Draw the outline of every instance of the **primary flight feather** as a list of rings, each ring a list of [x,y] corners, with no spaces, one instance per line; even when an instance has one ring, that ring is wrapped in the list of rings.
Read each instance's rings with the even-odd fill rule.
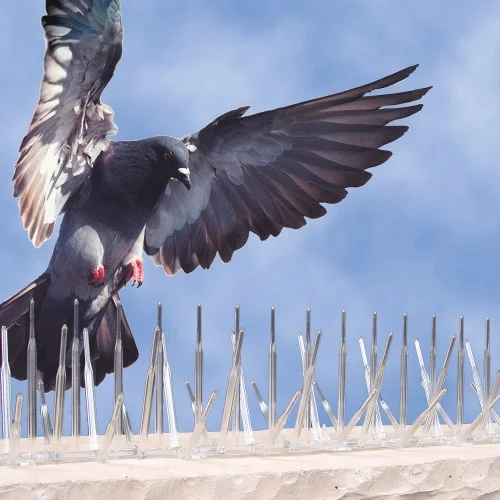
[[[370,168],[384,163],[392,154],[380,148],[404,135],[408,127],[388,123],[417,113],[423,105],[415,104],[429,89],[373,95],[367,94],[400,82],[416,70],[416,65],[355,89],[269,111],[245,116],[249,106],[229,111],[195,133],[179,138],[161,136],[135,141],[110,141],[116,130],[112,109],[101,101],[102,92],[111,79],[122,53],[122,29],[120,0],[46,0],[47,15],[42,18],[47,44],[39,102],[21,148],[14,175],[14,194],[19,200],[21,220],[36,248],[51,237],[57,216],[64,214],[56,245],[46,273],[0,306],[0,325],[8,326],[9,356],[12,376],[22,380],[26,378],[29,302],[34,298],[38,369],[43,375],[46,390],[54,389],[62,324],[73,325],[73,300],[80,301],[79,325],[89,329],[96,384],[113,371],[117,293],[129,281],[143,283],[142,256],[144,251],[170,275],[181,269],[188,273],[200,266],[208,269],[218,253],[225,263],[245,244],[251,231],[263,240],[279,234],[284,227],[299,228],[310,218],[319,218],[327,212],[322,203],[339,203],[347,194],[346,188],[362,186],[371,178]],[[133,363],[139,354],[125,316],[121,317],[125,367]]]

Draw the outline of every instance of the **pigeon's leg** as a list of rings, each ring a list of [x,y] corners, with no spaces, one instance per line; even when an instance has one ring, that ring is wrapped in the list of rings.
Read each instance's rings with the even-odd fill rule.
[[[144,278],[143,264],[142,259],[136,259],[128,264],[127,267],[126,282],[133,280],[132,287],[136,282],[139,288],[142,285]]]
[[[89,283],[95,286],[101,286],[104,284],[105,278],[105,272],[104,268],[101,264],[99,267],[93,270],[89,273]]]
[[[133,279],[132,286],[136,283],[139,288],[144,280],[144,276],[142,256],[144,241],[144,234],[145,230],[144,229],[136,242],[135,242],[130,251],[123,261],[123,265],[126,267],[125,276],[125,283]]]

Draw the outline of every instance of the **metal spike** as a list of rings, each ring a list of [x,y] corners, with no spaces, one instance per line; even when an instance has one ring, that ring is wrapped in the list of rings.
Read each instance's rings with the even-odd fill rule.
[[[370,388],[377,392],[377,397],[371,401],[370,405],[367,407],[365,419],[363,425],[361,438],[361,442],[364,443],[368,436],[368,431],[371,426],[376,424],[376,419],[374,419],[375,411],[377,407],[378,397],[380,393],[382,385],[389,352],[392,343],[393,333],[391,332],[388,337],[385,346],[381,363],[378,369],[372,386]]]
[[[112,416],[108,425],[106,429],[104,438],[103,442],[101,446],[101,452],[99,458],[99,462],[104,462],[108,459],[109,451],[113,438],[117,432],[117,428],[118,420],[121,419],[123,402],[123,393],[120,393],[116,399],[114,407]]]
[[[154,386],[155,376],[155,366],[160,334],[160,330],[157,326],[154,333],[151,357],[149,367],[147,373],[143,401],[140,430],[139,451],[141,456],[143,456],[147,446],[147,442],[152,406]]]
[[[306,318],[305,341],[305,354],[304,361],[305,359],[304,368],[304,375],[306,373],[311,363],[311,309],[308,307],[306,310]],[[310,408],[309,407],[305,413],[303,422],[304,424],[304,428],[309,429],[311,426],[311,419],[312,417]]]
[[[377,389],[370,392],[367,398],[360,407],[355,413],[351,419],[347,424],[344,429],[344,430],[340,435],[339,440],[341,443],[346,441],[349,435],[360,419],[363,413],[367,407],[371,404],[373,400],[377,398],[378,393]]]
[[[203,356],[202,333],[202,307],[200,303],[197,304],[197,332],[195,352],[195,425],[198,423],[201,417],[203,409]]]
[[[50,419],[50,414],[48,406],[46,401],[45,396],[44,384],[42,378],[38,382],[38,390],[40,397],[40,411],[43,431],[45,443],[47,447],[51,445],[53,435],[53,431]]]
[[[193,392],[189,381],[185,379],[184,384],[191,402],[192,409],[193,415],[194,415],[196,411],[195,402],[195,397]]]
[[[122,404],[122,409],[121,416],[122,420],[123,432],[125,436],[126,442],[130,445],[135,448],[135,446],[132,442],[132,430],[128,413],[125,403]]]
[[[246,386],[244,374],[243,369],[241,365],[241,359],[239,363],[238,375],[239,383],[240,407],[240,411],[241,421],[243,425],[244,436],[246,444],[251,445],[255,444],[255,440],[252,427],[250,414],[248,406],[248,402],[246,390]],[[231,339],[233,351],[234,353],[235,345],[235,341],[236,335],[234,335],[234,332],[231,332]]]
[[[2,353],[1,376],[1,390],[2,412],[2,426],[4,442],[4,451],[7,452],[9,448],[9,443],[11,431],[11,425],[12,421],[11,416],[11,375],[9,361],[8,336],[8,329],[3,325],[1,329]]]
[[[194,417],[196,411],[195,400],[195,396],[193,392],[189,381],[187,380],[186,379],[184,383],[189,397],[190,398],[192,411]],[[209,441],[207,429],[205,428],[203,432],[204,438],[204,442],[208,442]]]
[[[269,411],[268,406],[263,399],[262,395],[261,394],[255,381],[252,380],[250,383],[256,395],[259,405],[260,410],[269,428]]]
[[[23,393],[18,393],[16,397],[16,402],[15,406],[14,419],[12,423],[11,431],[10,436],[10,445],[9,450],[8,461],[11,466],[15,465],[17,461],[17,454],[21,433],[21,419],[23,400]]]
[[[334,414],[333,410],[328,402],[317,381],[313,379],[313,385],[317,392],[321,400],[323,407],[325,411],[329,417],[331,422],[334,429],[334,430],[338,428],[338,421]]]
[[[164,403],[163,382],[164,356],[163,349],[159,348],[157,350],[157,357],[155,371],[155,424],[155,428],[159,442],[161,442],[161,437],[163,433],[163,407]],[[157,325],[160,329],[160,333],[163,331],[162,324],[162,303],[159,301],[157,312]]]
[[[173,388],[170,365],[168,359],[166,343],[166,337],[164,332],[162,332],[161,337],[163,356],[163,387],[167,410],[167,417],[169,429],[171,448],[175,448],[179,447],[179,440],[177,428],[177,422]]]
[[[123,394],[123,355],[122,332],[121,328],[122,318],[122,305],[119,299],[116,304],[116,337],[114,351],[114,394],[115,408],[120,394]],[[121,413],[117,415],[116,430],[117,434],[122,434],[122,424]]]
[[[444,395],[446,394],[447,390],[446,388],[443,388],[434,398],[429,404],[428,406],[417,418],[404,435],[403,439],[403,443],[406,443],[420,427],[429,416],[432,411],[435,411],[435,409]]]
[[[83,328],[84,354],[84,360],[85,358],[84,370],[85,392],[88,428],[88,432],[92,448],[96,449],[98,445],[97,441],[98,431],[97,414],[94,377],[91,362],[89,339],[89,333],[87,328]]]
[[[403,316],[403,337],[401,353],[400,382],[400,418],[399,423],[401,431],[404,433],[406,429],[407,417],[407,399],[408,377],[408,358],[407,335],[407,316],[406,312]]]
[[[240,442],[239,441],[240,419],[240,372],[238,371],[237,375],[237,379],[234,399],[233,410],[233,419],[232,428],[234,432],[234,438],[236,443]],[[238,304],[236,304],[235,309],[235,328],[234,333],[236,342],[240,329],[240,308]],[[235,355],[235,353],[232,354]]]
[[[485,404],[485,407],[475,420],[469,425],[463,434],[459,436],[461,441],[466,441],[470,437],[477,427],[481,426],[486,418],[488,418],[493,411],[495,406],[500,399],[500,395],[497,395],[500,385],[500,370],[498,370],[494,379],[491,389],[491,393],[488,399]]]
[[[343,308],[341,318],[341,334],[338,358],[338,433],[342,434],[345,423],[345,398],[346,376],[347,347],[346,344],[346,310]]]
[[[241,353],[244,330],[240,329],[239,335],[235,336],[235,347],[233,359],[233,365],[228,380],[228,385],[223,412],[219,437],[219,446],[224,447],[226,443],[229,429],[229,424],[233,407],[236,403],[235,399],[236,387],[239,383],[239,379],[238,377],[240,365]]]
[[[272,430],[270,428],[268,435],[268,444],[274,444],[284,426],[285,426],[287,420],[294,406],[299,399],[301,395],[302,391],[298,389],[292,397],[285,410],[276,423]]]
[[[370,355],[370,359],[371,381],[370,386],[372,390],[375,388],[375,380],[378,368],[378,362],[377,339],[377,312],[374,310],[372,318],[372,342]],[[378,394],[375,400],[375,411],[372,415],[372,421],[370,425],[373,434],[374,436],[376,431],[377,425],[377,417],[380,418],[378,410]]]
[[[35,307],[34,300],[33,297],[30,301],[29,318],[29,340],[27,350],[27,383],[28,387],[27,392],[27,408],[28,430],[28,438],[33,440],[36,436],[37,430],[37,417],[36,413],[37,405],[36,387],[37,377],[37,351],[35,337]]]
[[[305,429],[306,416],[310,410],[310,404],[312,387],[312,383],[314,375],[314,371],[319,347],[322,336],[322,332],[320,329],[317,334],[313,350],[307,370],[304,379],[304,384],[302,389],[302,393],[294,429],[294,439],[296,443],[300,436],[303,426]]]
[[[79,302],[76,298],[74,301],[73,316],[74,320],[73,325],[73,334],[71,355],[72,365],[72,435],[75,442],[75,446],[77,446],[77,441],[81,432],[81,419],[80,374],[80,360],[81,354],[79,334]]]
[[[485,400],[489,399],[490,392],[491,370],[491,362],[490,339],[490,319],[486,317],[485,326],[485,348],[483,362],[483,381],[484,387],[483,392]],[[490,417],[487,420],[487,429],[488,435],[490,432]]]
[[[60,354],[59,359],[59,365],[56,377],[55,395],[54,404],[54,444],[56,453],[58,453],[63,429],[64,405],[64,399],[66,380],[66,364],[67,332],[67,326],[63,325],[61,332]]]
[[[275,337],[275,309],[273,305],[271,309],[271,327],[269,353],[269,393],[268,397],[269,407],[269,413],[268,428],[272,429],[276,421],[277,388],[277,355]]]
[[[459,337],[457,357],[457,391],[456,414],[456,429],[458,434],[461,434],[461,428],[463,423],[464,409],[464,317],[460,315]]]
[[[437,373],[437,356],[436,337],[437,333],[436,322],[436,315],[432,315],[432,320],[431,343],[430,355],[429,368],[429,384],[428,389],[429,395],[428,400],[428,404],[430,404],[432,396],[435,390],[437,379],[436,381]],[[436,412],[435,419],[433,423],[432,430],[432,436],[437,435],[441,433],[440,423]]]
[[[196,425],[191,435],[188,445],[186,449],[186,458],[189,458],[194,450],[198,445],[201,435],[206,429],[206,423],[211,410],[215,402],[218,392],[214,390],[209,397],[207,404],[202,414],[200,419]]]
[[[450,341],[443,365],[442,369],[439,373],[435,387],[430,399],[434,400],[437,395],[441,392],[444,387],[448,366],[451,358],[451,354],[456,340],[456,336],[452,336]],[[433,409],[426,421],[424,428],[424,433],[428,435],[431,425],[436,414],[435,409]]]

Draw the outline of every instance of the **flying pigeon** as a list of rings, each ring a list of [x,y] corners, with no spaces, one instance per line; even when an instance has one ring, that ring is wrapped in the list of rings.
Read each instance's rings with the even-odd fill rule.
[[[372,91],[389,87],[407,78],[417,67],[412,66],[374,82],[347,91],[247,116],[248,106],[228,111],[197,132],[178,138],[162,136],[133,141],[113,141],[109,138],[117,132],[111,108],[100,100],[102,92],[111,79],[122,53],[122,28],[120,0],[47,0],[42,24],[47,42],[40,98],[27,134],[22,141],[14,175],[14,195],[19,201],[21,219],[35,248],[51,237],[57,217],[63,215],[58,237],[47,271],[0,306],[0,324],[8,327],[9,359],[13,377],[26,380],[29,304],[34,299],[38,367],[47,391],[54,390],[62,324],[69,325],[68,340],[82,331],[72,332],[74,299],[80,301],[79,326],[89,330],[96,385],[112,372],[119,291],[128,282],[143,284],[142,253],[146,253],[171,276],[181,269],[188,274],[198,267],[208,269],[218,253],[223,262],[230,261],[234,252],[244,246],[251,231],[262,240],[279,235],[283,228],[301,228],[308,218],[319,218],[326,213],[323,203],[339,203],[347,194],[346,188],[362,186],[372,177],[368,169],[384,163],[392,154],[380,148],[402,136],[409,127],[387,123],[416,114],[423,106],[413,103],[423,97],[430,87],[411,91],[371,95]],[[126,318],[121,316],[125,367],[137,360],[138,351]]]

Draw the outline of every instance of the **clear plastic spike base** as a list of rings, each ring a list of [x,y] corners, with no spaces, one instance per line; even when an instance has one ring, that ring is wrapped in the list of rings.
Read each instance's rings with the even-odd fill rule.
[[[175,395],[173,381],[187,375],[172,373],[166,346],[171,339],[162,328],[162,306],[158,304],[157,325],[153,333],[150,361],[144,377],[144,393],[131,395],[123,383],[123,358],[120,326],[122,321],[117,321],[114,367],[114,403],[111,415],[103,415],[97,406],[89,343],[89,332],[83,328],[78,338],[67,340],[67,325],[62,326],[59,362],[53,407],[47,404],[42,380],[38,371],[33,317],[31,317],[27,362],[26,394],[12,395],[8,347],[8,329],[2,326],[1,401],[2,439],[0,443],[0,464],[15,467],[28,467],[40,464],[94,461],[104,463],[121,459],[157,457],[192,460],[229,455],[264,455],[318,452],[348,452],[353,450],[452,445],[467,446],[494,443],[500,443],[500,417],[499,412],[500,370],[491,374],[490,321],[486,319],[484,351],[476,360],[471,344],[466,338],[464,317],[460,317],[456,336],[438,341],[436,316],[432,318],[429,336],[408,340],[408,316],[403,314],[401,336],[392,332],[382,338],[384,348],[379,350],[376,312],[371,318],[371,343],[367,346],[363,337],[357,338],[359,349],[346,348],[357,341],[348,336],[346,311],[342,310],[338,356],[330,355],[332,377],[321,381],[316,375],[317,360],[326,355],[320,349],[324,335],[331,335],[331,328],[311,333],[311,310],[307,309],[304,333],[296,334],[300,364],[278,356],[280,335],[296,335],[289,332],[276,333],[276,310],[271,308],[270,342],[262,352],[262,362],[255,366],[244,366],[244,346],[250,337],[240,323],[240,309],[237,305],[234,312],[234,328],[223,341],[232,359],[225,386],[204,394],[204,358],[202,328],[202,307],[198,304],[193,379],[183,378],[187,394]],[[278,360],[283,371],[301,382],[284,399],[286,404],[282,407],[277,403],[280,386],[277,376]],[[194,423],[190,432],[179,432],[176,411],[179,401],[190,406]],[[412,407],[413,422],[408,419],[408,403],[414,395],[407,391],[416,372],[425,403],[419,408]],[[85,390],[80,390],[80,369],[70,370],[72,381],[66,380],[67,346],[71,352],[72,363],[82,363]],[[394,403],[394,382],[387,400],[385,380],[390,370],[392,378],[399,373],[399,409]],[[142,400],[141,424],[134,430],[130,423],[127,406],[135,405]],[[206,428],[216,400],[223,406],[216,430]],[[250,409],[257,406],[266,424],[264,429],[254,429]],[[267,363],[267,387],[260,387],[251,377]],[[351,366],[362,367],[355,379],[355,387],[346,383]],[[465,405],[467,394],[477,400],[474,417]],[[354,393],[363,402],[354,408],[349,399]],[[71,434],[64,436],[63,421],[71,422]],[[83,436],[80,426],[85,418],[88,432]],[[333,392],[338,396],[335,402],[324,396]],[[330,388],[328,382],[336,377],[336,387]],[[421,345],[431,346],[427,355]],[[466,381],[466,373],[472,373],[472,380]],[[121,306],[118,302],[116,314],[121,315]],[[450,373],[450,366],[456,366],[456,373]],[[36,309],[31,302],[30,315]],[[76,322],[73,331],[80,331]],[[64,407],[72,414],[64,414]]]

